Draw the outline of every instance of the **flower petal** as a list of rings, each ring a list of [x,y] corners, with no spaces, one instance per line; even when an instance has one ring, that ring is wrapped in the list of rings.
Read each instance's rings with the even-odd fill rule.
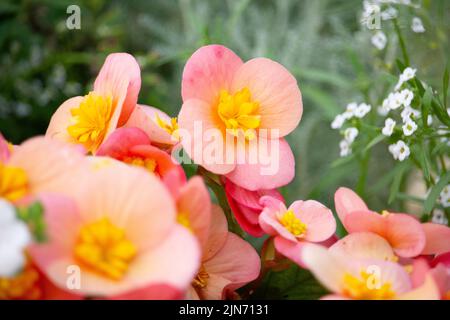
[[[336,192],[334,197],[335,201],[335,206],[338,216],[342,223],[343,223],[345,219],[345,215],[353,211],[369,210],[365,203],[355,192],[350,189],[344,187],[340,187]]]
[[[83,96],[78,96],[69,99],[64,102],[55,112],[52,116],[48,127],[46,133],[46,137],[59,140],[65,142],[76,144],[77,142],[73,138],[68,132],[68,128],[71,124],[71,120],[72,116],[71,114],[71,110],[78,107],[83,100]]]
[[[450,228],[446,226],[438,224],[432,223],[423,223],[422,227],[425,233],[426,243],[424,248],[422,254],[426,255],[431,254],[440,254],[450,252]]]

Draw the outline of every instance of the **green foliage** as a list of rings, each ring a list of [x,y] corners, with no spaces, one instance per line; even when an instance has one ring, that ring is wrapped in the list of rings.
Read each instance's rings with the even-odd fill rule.
[[[21,207],[17,209],[17,217],[26,223],[30,229],[34,237],[37,242],[44,242],[46,238],[46,227],[44,219],[44,208],[40,202],[35,202],[30,205],[26,207]]]

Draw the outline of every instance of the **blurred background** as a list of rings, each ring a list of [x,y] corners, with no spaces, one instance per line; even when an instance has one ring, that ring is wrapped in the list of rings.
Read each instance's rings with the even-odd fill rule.
[[[108,1],[100,0],[1,0],[0,6],[0,130],[8,140],[18,143],[31,136],[45,133],[51,115],[63,101],[72,96],[87,94],[107,54],[113,52],[126,51],[137,57],[142,70],[142,87],[138,102],[158,107],[175,117],[181,105],[180,82],[183,64],[199,46],[218,42],[232,49],[245,60],[259,56],[269,57],[283,64],[297,77],[303,95],[304,113],[299,128],[288,137],[297,159],[297,174],[292,184],[283,191],[288,200],[310,198],[319,199],[333,208],[333,194],[337,187],[343,185],[354,188],[360,176],[360,163],[356,161],[334,168],[329,167],[339,156],[339,135],[330,128],[330,122],[350,101],[369,102],[375,107],[382,102],[384,92],[395,80],[391,72],[399,49],[396,37],[389,37],[387,47],[382,53],[369,42],[373,32],[361,26],[360,22],[363,5],[361,0],[296,0],[228,0],[151,0]],[[421,7],[417,9],[410,6],[399,8],[399,20],[412,60],[422,79],[439,88],[444,67],[449,55],[450,15],[450,1],[440,0],[416,1]],[[370,157],[366,198],[375,209],[384,209],[389,189],[385,184],[371,183],[371,177],[382,177],[392,166],[393,159],[384,148]],[[67,7],[74,4],[81,8],[81,29],[70,30],[66,27]],[[410,26],[411,16],[420,16],[427,31],[421,34],[412,33]],[[393,27],[387,22],[382,31],[388,34]],[[380,91],[378,95],[374,94],[375,85]],[[395,203],[393,207],[401,207],[402,203]]]

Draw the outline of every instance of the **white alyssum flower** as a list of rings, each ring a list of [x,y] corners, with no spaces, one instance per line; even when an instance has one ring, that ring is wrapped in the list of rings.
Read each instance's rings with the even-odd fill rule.
[[[401,116],[403,123],[407,123],[409,121],[413,119],[417,119],[421,114],[421,112],[413,108],[408,106],[403,109],[401,113]]]
[[[340,150],[340,156],[343,157],[350,155],[352,151],[350,145],[350,144],[347,140],[343,139],[345,140],[341,140],[339,144]]]
[[[416,123],[412,120],[409,120],[402,126],[403,132],[405,136],[410,136],[416,131],[418,127]]]
[[[425,32],[425,29],[423,25],[422,20],[418,17],[414,17],[412,20],[411,27],[412,31],[416,33],[421,33]]]
[[[357,106],[357,107],[354,111],[354,116],[358,118],[362,118],[367,114],[370,112],[371,108],[370,104],[362,103]]]
[[[405,90],[400,91],[399,95],[400,99],[402,105],[406,107],[410,106],[412,101],[414,97],[414,95],[412,91],[408,89],[403,89]]]
[[[433,212],[431,221],[434,223],[446,225],[448,224],[448,221],[443,211],[439,209],[435,209]]]
[[[396,18],[398,16],[398,12],[394,7],[390,6],[388,8],[381,12],[381,19],[384,20],[388,20]]]
[[[433,122],[433,118],[432,115],[428,115],[427,118],[427,125],[430,126],[431,126]]]
[[[383,100],[383,104],[379,106],[378,105],[377,112],[379,115],[384,117],[387,116],[390,110],[387,104]]]
[[[441,192],[438,200],[444,208],[450,207],[450,185],[446,185]]]
[[[391,144],[388,148],[390,153],[392,154],[394,159],[397,160],[402,161],[409,157],[410,153],[410,149],[409,148],[404,141],[400,140],[395,143],[396,144]]]
[[[396,91],[400,89],[400,88],[405,82],[410,80],[414,78],[417,71],[417,70],[410,67],[406,67],[408,68],[405,68],[401,75],[399,76],[399,80],[395,87],[395,89]]]
[[[17,219],[14,208],[10,203],[5,200],[0,198],[0,277],[12,277],[24,266],[26,259],[24,252],[25,247],[30,243],[32,238],[27,225],[23,222]]]
[[[340,129],[346,120],[344,116],[340,114],[338,114],[334,119],[331,124],[331,128],[334,129]]]
[[[387,118],[385,121],[385,125],[382,130],[382,134],[386,136],[391,136],[394,130],[396,123],[392,118]]]
[[[347,142],[351,145],[354,141],[358,135],[359,132],[357,128],[353,127],[348,127],[350,128],[345,129],[344,133],[344,137]]]
[[[377,31],[371,38],[371,43],[379,50],[383,50],[385,47],[387,43],[387,38],[385,34],[381,31]]]

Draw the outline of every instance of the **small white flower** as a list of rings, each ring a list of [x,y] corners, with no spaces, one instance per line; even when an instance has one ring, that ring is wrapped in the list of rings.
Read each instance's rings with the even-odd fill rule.
[[[347,128],[344,132],[344,136],[345,140],[350,144],[348,145],[352,144],[355,139],[358,135],[359,132],[357,128],[353,127],[349,127],[351,128]]]
[[[393,156],[395,160],[403,161],[404,160],[409,157],[410,153],[410,149],[409,148],[405,143],[404,141],[400,140],[398,142],[389,146],[389,150],[390,152]]]
[[[422,20],[418,17],[414,17],[412,20],[411,28],[413,32],[417,33],[421,33],[425,32],[425,29],[423,25]]]
[[[412,91],[408,89],[405,89],[400,92],[400,97],[402,105],[406,107],[410,106],[411,103],[414,97],[414,95]]]
[[[385,34],[381,31],[377,31],[371,38],[371,43],[379,50],[383,50],[385,47],[387,43],[387,38]]]
[[[343,157],[347,156],[351,154],[351,150],[350,145],[345,139],[339,142],[341,143],[339,144],[340,148],[340,156]]]
[[[448,224],[448,221],[443,211],[438,209],[435,209],[433,212],[431,221],[434,223],[446,225]]]
[[[383,100],[383,104],[377,108],[377,113],[381,116],[387,116],[390,110],[388,106],[384,102]]]
[[[382,130],[382,134],[386,136],[391,136],[395,127],[396,123],[393,119],[389,118],[388,117],[385,121],[385,125]]]
[[[450,108],[447,108],[447,113],[450,118]]]
[[[347,104],[346,108],[346,112],[349,114],[354,114],[355,110],[358,108],[358,104],[356,102],[352,102],[348,104]]]
[[[358,118],[363,118],[366,114],[370,112],[371,108],[371,106],[365,103],[360,103],[354,112],[354,116]]]
[[[394,92],[396,93],[390,93],[388,97],[389,105],[389,109],[391,110],[395,110],[399,108],[402,105],[403,101],[403,96],[398,92]]]
[[[432,125],[433,121],[433,117],[430,115],[428,115],[427,120],[427,125],[430,126]]]
[[[403,123],[407,123],[409,121],[413,119],[417,119],[420,115],[421,114],[420,111],[417,110],[408,106],[409,107],[406,107],[402,110],[401,115],[403,122]]]
[[[387,9],[381,12],[381,19],[384,20],[388,20],[396,18],[398,14],[398,12],[394,7],[390,6]]]
[[[0,273],[0,277],[10,277],[14,276],[16,272],[22,268],[26,260],[24,253],[24,249],[31,241],[31,235],[26,224],[16,218],[14,207],[10,203],[3,199],[0,199]]]
[[[340,114],[336,116],[331,124],[331,128],[334,129],[340,129],[345,121],[346,120],[344,116]]]
[[[396,91],[400,89],[400,88],[405,82],[410,80],[414,78],[417,70],[410,67],[408,67],[404,69],[403,73],[399,76],[399,80],[395,87],[395,89]]]
[[[417,129],[417,125],[413,120],[409,120],[402,126],[404,135],[407,136],[409,136],[413,134]]]

